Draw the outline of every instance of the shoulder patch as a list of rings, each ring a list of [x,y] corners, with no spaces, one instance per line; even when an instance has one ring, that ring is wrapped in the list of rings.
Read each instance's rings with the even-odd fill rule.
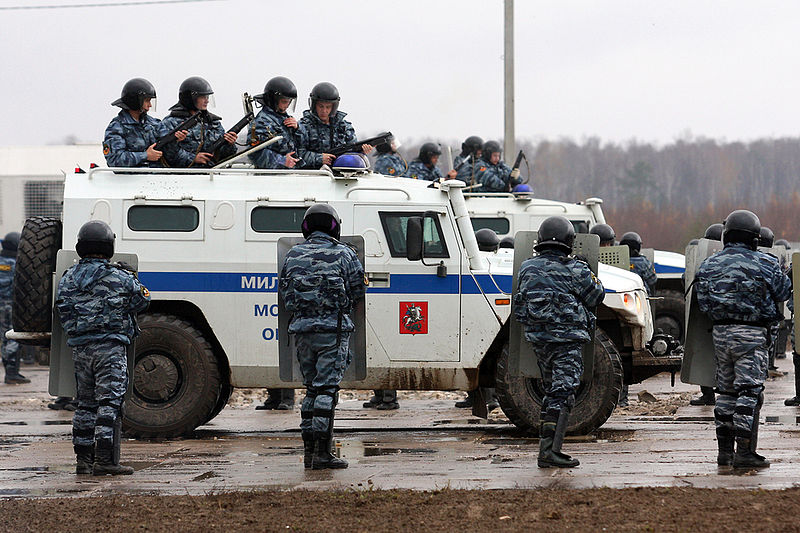
[[[388,170],[389,174],[393,175],[394,173],[395,175],[396,170],[394,168],[390,167]]]
[[[111,152],[110,146],[106,143],[103,143],[103,154],[105,155],[109,155]]]
[[[480,172],[485,171],[487,167],[483,166],[482,166],[477,170]]]
[[[141,294],[145,297],[150,297],[150,295],[149,291],[146,287],[142,286],[141,289]]]
[[[11,266],[9,265],[4,264],[0,265],[0,271],[11,271]]]

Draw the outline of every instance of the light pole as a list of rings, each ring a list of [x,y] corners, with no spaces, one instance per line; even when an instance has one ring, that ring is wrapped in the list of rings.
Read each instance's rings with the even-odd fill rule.
[[[504,150],[505,160],[508,164],[512,164],[516,156],[515,141],[515,130],[514,111],[515,107],[514,98],[514,0],[504,0]]]

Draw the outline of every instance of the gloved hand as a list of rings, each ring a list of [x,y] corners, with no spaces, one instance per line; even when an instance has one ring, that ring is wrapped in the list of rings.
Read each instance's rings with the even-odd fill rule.
[[[122,261],[118,261],[112,264],[119,268],[127,271],[132,273],[134,276],[138,278],[138,273],[136,269],[131,265],[126,262]]]
[[[519,168],[515,168],[511,170],[510,177],[515,180],[519,178],[520,174],[520,170]]]

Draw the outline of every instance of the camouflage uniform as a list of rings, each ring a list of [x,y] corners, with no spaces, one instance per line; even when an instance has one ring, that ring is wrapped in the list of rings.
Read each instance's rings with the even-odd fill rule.
[[[473,166],[472,157],[462,158],[459,155],[454,162],[454,166],[457,170],[456,178],[462,181],[468,185],[472,185],[473,175]],[[477,174],[475,177],[477,183]],[[456,161],[460,158],[460,161]]]
[[[78,446],[93,446],[96,441],[98,447],[112,448],[120,429],[123,399],[128,383],[126,349],[138,333],[135,314],[147,307],[150,300],[149,292],[132,274],[111,264],[106,259],[85,258],[66,272],[59,283],[56,304],[61,321],[68,338],[66,343],[73,348],[73,359],[75,367],[78,405],[73,418],[73,445]]]
[[[387,176],[398,177],[403,176],[408,169],[408,166],[402,156],[396,153],[389,153],[385,154],[381,154],[376,160],[374,166],[374,172]]]
[[[512,169],[502,161],[499,161],[497,165],[493,165],[481,157],[477,161],[475,171],[475,178],[476,182],[481,184],[480,192],[509,192],[513,186],[522,182],[519,178],[513,179],[510,176]]]
[[[354,128],[350,122],[345,119],[346,113],[338,110],[330,119],[330,124],[325,124],[310,110],[306,110],[299,122],[298,139],[298,152],[302,159],[304,168],[320,168],[322,164],[322,154],[333,148],[341,145],[353,143],[357,140]]]
[[[195,156],[201,152],[208,152],[212,144],[225,134],[221,121],[221,117],[210,113],[205,113],[204,117],[188,130],[188,134],[185,140],[172,142],[164,147],[163,156],[168,166],[177,168],[200,167],[205,167],[210,165],[199,165],[194,162]],[[179,104],[172,108],[171,114],[161,122],[160,136],[167,134],[191,116],[190,112]],[[236,146],[225,141],[215,155],[221,160],[236,154]]]
[[[583,369],[582,360],[582,345],[590,340],[595,324],[595,315],[590,311],[604,299],[604,288],[585,262],[568,256],[564,251],[546,249],[539,254],[523,262],[519,276],[519,289],[514,298],[514,317],[524,326],[525,336],[536,352],[546,391],[542,407],[542,420],[555,421],[563,408],[571,408]]]
[[[407,178],[431,181],[435,181],[440,179],[443,177],[441,172],[438,167],[434,166],[430,168],[418,159],[414,159],[408,166],[408,171],[402,176]]]
[[[641,277],[644,283],[648,296],[653,294],[657,280],[657,276],[654,267],[646,257],[639,255],[630,257],[630,270]]]
[[[0,352],[2,355],[2,361],[8,372],[9,366],[19,371],[20,354],[18,342],[6,339],[5,333],[12,328],[13,281],[16,259],[12,257],[7,257],[0,254]],[[12,371],[12,374],[17,373]]]
[[[254,165],[258,168],[285,168],[285,155],[297,151],[297,138],[299,134],[299,124],[297,129],[291,128],[283,124],[284,120],[290,116],[286,113],[279,113],[266,106],[258,114],[254,122],[251,139],[251,144],[265,141],[274,135],[279,135],[283,137],[281,140],[258,152],[249,156]],[[298,162],[299,167],[303,162]],[[299,156],[295,152],[295,158]]]
[[[777,304],[789,298],[791,294],[790,280],[781,270],[776,260],[739,243],[729,243],[721,251],[706,259],[699,268],[694,282],[699,309],[714,321],[713,336],[717,369],[716,376],[718,395],[714,412],[718,439],[738,438],[750,439],[757,428],[757,419],[763,400],[764,381],[766,376],[768,325],[777,319]]]
[[[354,324],[350,316],[352,304],[364,296],[365,291],[363,267],[352,249],[320,231],[314,231],[306,241],[293,247],[288,253],[280,274],[279,288],[287,310],[293,315],[287,332],[295,335],[298,359],[307,393],[301,407],[301,430],[306,437],[313,435],[314,439],[330,438],[339,384],[350,361],[349,340]]]
[[[111,121],[106,129],[103,144],[103,151],[107,164],[111,167],[158,167],[162,165],[157,161],[147,161],[147,148],[158,140],[160,129],[160,121],[143,112],[139,121],[134,120],[129,111],[123,109]]]

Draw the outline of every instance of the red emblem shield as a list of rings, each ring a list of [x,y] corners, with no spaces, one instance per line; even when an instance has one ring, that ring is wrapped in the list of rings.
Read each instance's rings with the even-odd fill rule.
[[[428,334],[428,302],[424,301],[422,302],[399,302],[399,317],[400,321],[399,334]]]

